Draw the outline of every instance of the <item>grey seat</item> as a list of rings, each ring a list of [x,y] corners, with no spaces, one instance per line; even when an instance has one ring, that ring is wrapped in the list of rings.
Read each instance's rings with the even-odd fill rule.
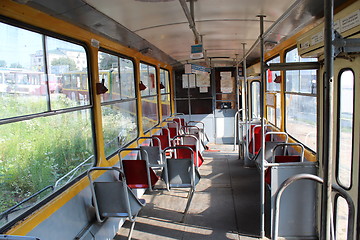
[[[93,199],[97,221],[101,223],[105,221],[109,217],[121,217],[128,218],[132,222],[129,234],[127,239],[131,239],[132,232],[134,228],[136,218],[139,212],[144,205],[145,207],[145,200],[141,199],[138,199],[127,185],[126,183],[125,176],[121,169],[116,167],[94,167],[89,169],[87,173],[90,183],[90,187]],[[104,182],[100,181],[94,182],[91,175],[91,171],[115,171],[119,172],[119,181],[110,181]]]
[[[162,156],[161,151],[159,146],[140,146],[141,152],[141,158],[144,159],[146,158],[146,152],[148,158],[150,167],[162,167]]]
[[[169,191],[172,188],[189,188],[188,199],[183,215],[181,222],[184,222],[187,213],[191,203],[195,190],[196,185],[199,183],[201,177],[195,164],[194,163],[194,154],[193,150],[189,147],[185,146],[178,146],[176,147],[171,147],[165,148],[163,154],[165,155],[167,150],[174,150],[179,149],[189,151],[191,152],[191,158],[187,159],[175,159],[177,158],[166,159],[164,155],[165,162],[165,166],[163,174],[164,180]]]

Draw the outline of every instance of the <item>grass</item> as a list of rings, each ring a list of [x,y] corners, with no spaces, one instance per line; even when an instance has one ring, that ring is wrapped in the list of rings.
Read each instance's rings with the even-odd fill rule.
[[[29,120],[8,124],[0,125],[0,142],[1,146],[0,153],[0,185],[1,189],[0,202],[0,213],[16,203],[49,185],[54,185],[55,181],[75,167],[80,163],[93,154],[92,129],[91,131],[90,110],[84,110],[53,116],[36,118]],[[39,112],[43,104],[43,99],[35,97],[18,97],[0,96],[1,102],[5,103],[0,106],[0,112],[5,114],[5,116],[16,116],[25,112]],[[60,97],[56,105],[65,108],[72,104],[68,99]]]
[[[125,114],[119,109],[115,107],[104,106],[102,109],[103,117],[103,131],[105,146],[105,152],[106,156],[108,156],[116,151],[127,143],[136,138],[137,134],[136,115],[134,114]]]

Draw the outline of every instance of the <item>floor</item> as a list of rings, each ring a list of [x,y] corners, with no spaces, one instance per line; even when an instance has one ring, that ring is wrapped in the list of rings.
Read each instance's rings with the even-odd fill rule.
[[[228,239],[245,240],[258,239],[260,234],[259,191],[259,174],[256,168],[245,168],[236,151],[233,151],[233,145],[209,145],[210,149],[219,151],[204,152],[203,154],[205,161],[199,170],[202,178],[196,188],[196,191],[187,216],[186,217],[184,223],[180,222],[182,218],[186,203],[187,189],[180,189],[168,191],[161,191],[149,194],[145,194],[142,198],[146,199],[147,204],[141,211],[139,215],[133,232],[132,239],[144,240],[145,239],[154,239],[158,240],[169,239],[189,239],[193,240],[200,239]],[[127,221],[114,240],[126,239],[131,224]]]

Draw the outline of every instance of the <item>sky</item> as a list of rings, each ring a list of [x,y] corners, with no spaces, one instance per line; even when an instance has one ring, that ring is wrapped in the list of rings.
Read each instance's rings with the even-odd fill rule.
[[[42,41],[43,35],[6,24],[0,22],[0,60],[6,61],[8,68],[13,63],[19,63],[25,68],[30,68],[30,56],[38,51],[43,49],[43,43]],[[83,48],[82,47],[49,37],[47,39],[49,42],[48,46],[54,46],[51,48],[62,48],[78,50]]]

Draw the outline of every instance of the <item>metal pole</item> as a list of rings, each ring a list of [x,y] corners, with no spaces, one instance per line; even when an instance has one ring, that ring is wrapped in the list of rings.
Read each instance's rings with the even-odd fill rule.
[[[237,103],[236,101],[237,107],[237,111],[241,110],[240,109],[240,104],[239,89],[240,84],[239,81],[239,69],[238,54],[236,54],[236,60],[235,58],[236,66],[236,78],[235,76],[236,82],[236,89],[237,99],[236,97]]]
[[[273,29],[276,27],[285,20],[289,16],[294,12],[292,11],[298,11],[299,7],[299,4],[303,3],[303,0],[298,0],[292,4],[283,14],[283,15],[278,18],[267,30],[264,34],[263,36],[264,36],[263,38],[267,37],[268,35],[272,33]],[[244,59],[244,58],[248,57],[250,54],[260,42],[260,39],[258,38],[251,47],[245,55],[243,59],[240,61],[243,61]]]
[[[249,165],[248,147],[249,135],[249,122],[250,124],[249,115],[249,109],[247,95],[248,95],[247,86],[247,69],[246,71],[247,66],[246,57],[245,58],[246,50],[246,43],[242,43],[243,47],[243,56],[244,54],[242,65],[243,63],[243,73],[242,92],[242,104],[244,109],[245,109],[243,117],[243,119],[245,122],[245,127],[246,141],[244,141],[244,165],[247,166]]]
[[[260,211],[261,215],[261,238],[264,238],[265,234],[265,170],[264,166],[265,154],[265,132],[264,109],[264,90],[265,90],[264,86],[265,82],[264,65],[264,21],[265,15],[257,15],[260,19],[260,59],[261,69],[260,100],[260,107],[261,129],[261,148],[260,177],[260,197],[261,207]]]
[[[325,18],[324,27],[324,66],[323,93],[323,132],[322,159],[319,160],[323,163],[324,184],[322,190],[322,200],[321,223],[321,234],[320,239],[323,240],[330,239],[331,234],[330,234],[331,198],[332,170],[331,147],[331,137],[330,132],[331,126],[331,90],[334,72],[333,60],[334,54],[333,39],[334,41],[333,18],[333,13],[334,11],[333,6],[334,0],[324,0],[324,14]]]
[[[240,111],[239,113],[240,107],[239,88],[239,78],[238,73],[239,71],[238,54],[235,54],[236,57],[235,62],[235,68],[236,74],[235,72],[236,90],[236,108],[237,110],[235,115],[236,119],[235,118],[236,125],[234,131],[235,135],[237,136],[235,140],[236,141],[238,142],[239,160],[240,158],[240,150],[241,152],[240,145],[240,130],[239,126],[240,118]],[[236,146],[236,144],[233,145]],[[234,150],[236,150],[235,148]]]
[[[217,130],[216,117],[216,87],[215,72],[215,68],[212,68],[211,58],[210,61],[211,75],[210,75],[212,90],[211,88],[212,94],[212,101],[213,109],[212,107],[213,125],[213,135],[214,141],[216,144],[216,134]]]
[[[195,23],[194,18],[189,9],[187,5],[186,0],[179,0],[180,3],[182,7],[186,17],[189,23],[189,26],[190,28],[193,32],[195,39],[195,43],[199,43],[200,39],[200,35],[197,30],[195,26]]]
[[[188,79],[188,90],[187,88],[188,92],[187,90],[188,96],[188,103],[189,117],[189,121],[193,120],[191,118],[191,104],[190,89],[190,75],[192,74],[189,74],[187,75]]]

